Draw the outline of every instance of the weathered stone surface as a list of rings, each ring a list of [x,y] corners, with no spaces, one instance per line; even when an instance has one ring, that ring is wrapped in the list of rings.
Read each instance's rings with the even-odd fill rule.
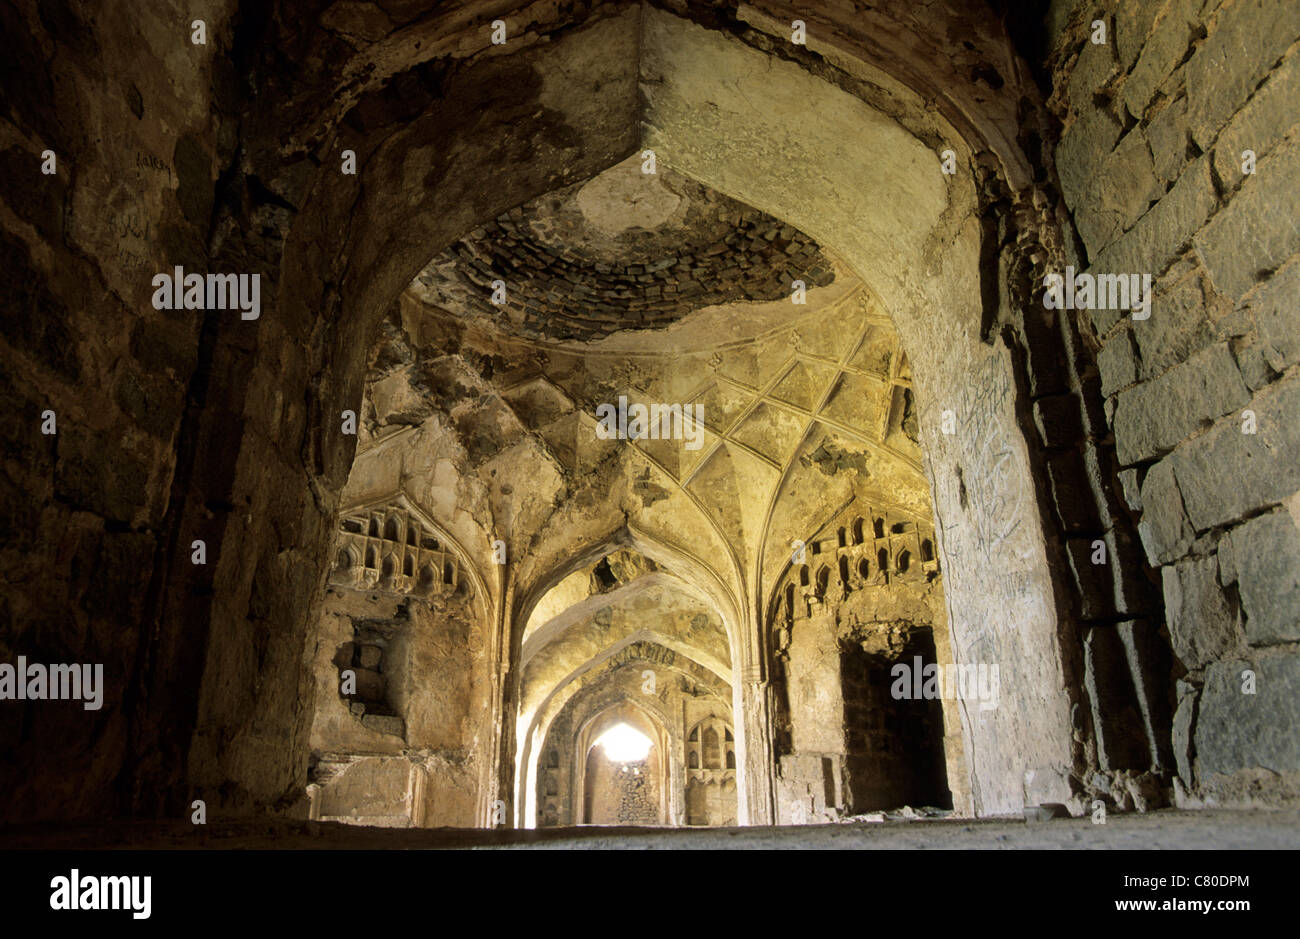
[[[1251,645],[1268,645],[1300,639],[1300,532],[1293,517],[1283,509],[1259,516],[1232,530],[1229,536],[1242,606],[1246,615],[1246,635]]]
[[[1122,94],[1130,113],[1139,117],[1143,115],[1156,89],[1183,59],[1192,38],[1191,24],[1201,5],[1200,0],[1174,0],[1149,37],[1143,44],[1141,54],[1125,81]]]
[[[394,716],[374,714],[367,714],[361,719],[361,723],[367,728],[378,733],[400,736],[404,735],[404,723],[401,718]]]
[[[1153,465],[1142,482],[1141,499],[1143,511],[1138,530],[1149,560],[1153,566],[1165,564],[1182,555],[1192,542],[1194,534],[1188,521],[1171,460],[1167,459]]]
[[[1118,476],[1125,505],[1133,512],[1141,512],[1142,508],[1138,469],[1126,469],[1119,472]]]
[[[1233,300],[1239,299],[1253,286],[1263,272],[1271,272],[1300,250],[1300,191],[1293,181],[1300,176],[1300,143],[1293,142],[1281,146],[1259,163],[1256,174],[1248,179],[1227,205],[1196,237],[1196,247],[1216,287]]]
[[[1292,377],[1269,386],[1254,397],[1246,406],[1256,412],[1257,434],[1242,433],[1242,422],[1234,416],[1218,422],[1210,431],[1178,448],[1166,462],[1171,463],[1192,525],[1199,531],[1245,516],[1256,509],[1282,500],[1300,488],[1300,429],[1294,417],[1300,410],[1300,378]]]
[[[1201,773],[1232,773],[1245,768],[1259,767],[1277,772],[1300,771],[1300,737],[1294,730],[1300,723],[1300,657],[1293,654],[1276,654],[1251,661],[1240,659],[1215,663],[1208,668],[1197,714],[1195,732],[1197,764]],[[1243,693],[1248,681],[1242,674],[1248,671],[1254,672],[1255,693]]]
[[[1063,135],[1056,152],[1056,159],[1064,196],[1071,206],[1081,205],[1085,198],[1087,184],[1106,155],[1110,153],[1121,134],[1121,125],[1112,115],[1090,107],[1083,112]]]
[[[1153,278],[1161,274],[1173,261],[1209,217],[1218,202],[1208,157],[1201,157],[1197,162],[1186,168],[1172,188],[1123,236],[1105,249],[1094,259],[1090,270],[1099,273],[1149,273]]]
[[[1082,798],[1071,782],[1098,778],[1120,807],[1151,808],[1172,720],[1160,710],[1176,672],[1117,491],[1145,510],[1143,539],[1174,570],[1220,546],[1219,579],[1274,576],[1222,529],[1270,503],[1194,534],[1182,502],[1267,495],[1267,483],[1225,446],[1189,484],[1177,460],[1211,436],[1198,427],[1164,462],[1118,473],[1108,424],[1120,389],[1160,381],[1213,342],[1227,343],[1248,387],[1273,396],[1296,344],[1280,270],[1226,311],[1212,292],[1099,352],[1087,314],[1029,316],[1023,277],[1085,251],[1140,274],[1184,264],[1233,130],[1209,158],[1188,143],[1188,98],[1176,65],[1185,0],[1053,4],[1053,49],[1038,47],[1036,26],[980,3],[818,4],[806,51],[788,47],[789,10],[769,0],[730,4],[204,2],[209,44],[190,45],[172,9],[113,17],[84,4],[17,0],[0,5],[6,50],[0,207],[0,403],[13,418],[0,433],[0,651],[105,663],[110,693],[94,720],[23,702],[0,708],[0,820],[178,814],[197,795],[218,815],[315,811],[377,826],[581,823],[578,771],[598,719],[639,721],[681,776],[642,785],[597,769],[599,820],[702,824],[828,818],[861,802],[946,804],[977,814]],[[898,702],[881,676],[927,632],[926,658],[1001,664],[1001,703]],[[256,323],[214,310],[153,310],[149,278],[183,261],[187,269],[257,272],[264,306]],[[700,449],[669,438],[605,439],[593,431],[595,408],[626,395],[634,402],[703,402]],[[1273,137],[1274,90],[1234,126],[1250,82],[1226,103],[1226,128]],[[1199,11],[1195,35],[1228,36],[1249,0],[1226,0]],[[1287,234],[1276,224],[1229,262],[1255,278]],[[365,699],[339,696],[339,670],[357,668]],[[494,47],[484,26],[499,15],[510,24],[510,43]],[[58,411],[59,435],[40,435],[33,416]],[[1096,17],[1114,28],[1100,47],[1086,38]],[[190,563],[190,539],[206,538],[209,564]],[[45,146],[59,154],[55,176],[36,169]],[[794,278],[813,288],[803,306],[789,303]],[[338,433],[341,410],[356,410],[358,433]],[[658,150],[658,172],[640,172],[642,148]],[[938,153],[951,146],[959,172],[943,175]],[[1107,338],[1123,314],[1093,312]],[[343,149],[357,156],[357,175],[338,172]],[[807,566],[791,561],[794,540],[812,548]],[[1233,49],[1276,39],[1239,33]],[[1064,127],[1056,170],[1045,152]]]
[[[1138,376],[1138,370],[1132,332],[1128,329],[1121,329],[1107,340],[1098,356],[1097,363],[1101,378],[1102,393],[1108,396],[1134,383]]]
[[[509,322],[516,331],[535,338],[595,340],[622,330],[665,328],[693,309],[741,300],[768,301],[787,298],[796,279],[809,289],[828,285],[835,278],[831,264],[811,237],[749,206],[707,189],[663,166],[650,176],[641,171],[641,157],[634,157],[611,171],[503,214],[436,256],[419,276],[417,290],[426,302],[440,306],[467,305],[484,322]],[[509,283],[503,304],[493,299],[493,283]]]
[[[1285,59],[1226,126],[1214,144],[1213,157],[1215,170],[1227,190],[1234,189],[1244,181],[1242,167],[1244,150],[1252,150],[1256,159],[1256,165],[1284,139],[1300,120],[1295,103],[1300,94],[1300,56],[1292,54]]]
[[[1096,95],[1100,94],[1108,83],[1118,72],[1114,43],[1099,44],[1087,41],[1082,44],[1067,85],[1070,100],[1078,102],[1091,102]]]
[[[1187,104],[1185,96],[1180,96],[1153,116],[1144,131],[1151,151],[1154,171],[1162,182],[1169,183],[1175,180],[1188,161],[1189,134],[1187,116]]]
[[[1112,588],[1115,609],[1118,613],[1129,616],[1138,616],[1150,614],[1159,609],[1159,592],[1147,577],[1142,550],[1137,536],[1129,534],[1127,527],[1117,526],[1108,531],[1105,539],[1111,560]]]
[[[1151,315],[1147,320],[1133,320],[1132,329],[1140,354],[1139,376],[1144,381],[1154,378],[1173,366],[1185,360],[1193,353],[1209,345],[1215,338],[1215,328],[1208,314],[1207,288],[1202,271],[1196,269],[1188,273],[1157,284],[1153,291]]]
[[[1207,149],[1219,130],[1250,95],[1300,33],[1300,7],[1288,0],[1243,0],[1221,8],[1215,28],[1185,66],[1192,133],[1203,149]]]
[[[1259,342],[1272,351],[1264,353],[1274,371],[1279,372],[1300,361],[1300,304],[1296,299],[1300,294],[1300,262],[1293,262],[1286,265],[1271,278],[1259,286],[1248,301],[1247,308],[1257,324]]]
[[[1227,344],[1218,344],[1201,352],[1157,378],[1119,395],[1114,420],[1117,455],[1122,465],[1157,457],[1168,452],[1191,433],[1225,414],[1246,404],[1250,397]]]
[[[1120,3],[1116,5],[1113,25],[1116,47],[1124,70],[1128,71],[1132,69],[1144,49],[1152,30],[1155,18],[1160,10],[1160,5],[1152,3]]]
[[[1112,152],[1103,159],[1095,176],[1086,189],[1090,197],[1076,208],[1075,223],[1085,243],[1090,257],[1094,257],[1144,214],[1152,202],[1164,194],[1164,188],[1156,178],[1146,139],[1140,132],[1132,131],[1124,136]]]
[[[1234,651],[1240,642],[1239,616],[1219,585],[1217,559],[1210,557],[1181,562],[1161,569],[1167,621],[1174,652],[1188,669],[1197,669]]]

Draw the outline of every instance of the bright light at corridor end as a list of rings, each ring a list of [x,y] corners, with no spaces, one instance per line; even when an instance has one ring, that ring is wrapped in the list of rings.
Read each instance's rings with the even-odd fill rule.
[[[603,747],[607,758],[616,763],[628,763],[645,761],[653,742],[644,734],[625,723],[619,723],[602,734],[593,745]]]

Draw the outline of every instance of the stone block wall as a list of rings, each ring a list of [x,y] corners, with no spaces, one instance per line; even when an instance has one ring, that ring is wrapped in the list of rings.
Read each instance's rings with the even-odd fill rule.
[[[157,809],[160,788],[140,780],[163,765],[171,782],[184,771],[202,648],[172,658],[168,643],[190,625],[159,626],[160,569],[171,559],[183,564],[186,595],[194,599],[209,589],[216,545],[208,530],[176,530],[169,515],[195,464],[219,474],[226,455],[183,452],[179,445],[187,408],[203,390],[194,373],[207,367],[198,343],[208,324],[192,311],[156,311],[150,304],[152,276],[177,266],[204,271],[215,180],[234,147],[232,90],[219,51],[230,46],[233,3],[204,1],[189,12],[210,24],[210,44],[192,46],[187,24],[163,7],[106,16],[85,4],[20,2],[0,7],[7,63],[0,120],[0,161],[7,181],[0,195],[0,402],[6,416],[0,442],[0,560],[8,586],[0,603],[0,660],[101,664],[105,682],[101,709],[87,712],[79,702],[7,702],[0,710],[1,818],[23,822]],[[207,539],[208,565],[192,564],[192,540]]]
[[[1175,659],[1172,746],[1180,800],[1228,803],[1295,795],[1300,777],[1300,416],[1300,134],[1300,48],[1300,6],[1292,0],[1127,0],[1073,6],[1052,51],[1053,107],[1063,125],[1054,159],[1077,239],[1067,250],[1068,262],[1091,273],[1149,273],[1153,284],[1149,319],[1116,309],[1083,313],[1085,339],[1098,345],[1097,368],[1119,497],[1138,524],[1143,562],[1158,574],[1165,604],[1164,628]],[[1141,648],[1122,634],[1087,645],[1088,656],[1142,656]],[[1135,640],[1149,625],[1139,619],[1124,629]],[[1100,19],[1106,42],[1092,42]]]

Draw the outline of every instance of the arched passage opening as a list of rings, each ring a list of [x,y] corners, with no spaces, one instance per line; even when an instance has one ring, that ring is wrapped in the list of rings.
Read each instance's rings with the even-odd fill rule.
[[[565,767],[582,756],[575,748],[575,730],[595,709],[629,701],[654,713],[670,733],[669,774],[664,777],[672,824],[681,824],[682,777],[684,724],[712,714],[731,715],[733,704],[731,680],[732,638],[709,593],[686,579],[689,569],[672,551],[636,535],[628,540],[646,549],[647,555],[616,541],[590,555],[576,570],[569,563],[542,582],[553,584],[535,604],[524,631],[518,676],[517,752],[519,825],[574,823],[582,817],[574,784]],[[559,802],[545,798],[550,789],[558,789]],[[558,767],[550,767],[551,753],[559,753]]]
[[[539,50],[531,46],[478,62],[421,88],[365,90],[330,146],[354,145],[364,168],[356,181],[319,171],[287,245],[278,299],[286,322],[310,322],[316,309],[369,335],[386,315],[418,344],[439,341],[440,332],[396,298],[436,253],[540,195],[597,176],[647,148],[665,168],[791,227],[772,234],[799,252],[801,233],[834,255],[898,334],[911,374],[888,376],[890,406],[867,450],[890,466],[921,468],[930,500],[954,660],[1001,664],[1006,706],[964,721],[973,812],[1011,812],[1026,801],[1064,800],[1087,755],[1073,743],[1069,714],[1083,700],[1082,653],[1070,630],[1074,601],[1049,568],[1049,553],[1065,550],[1043,527],[1045,494],[1034,489],[1016,336],[993,335],[987,326],[1008,312],[993,301],[979,185],[988,175],[973,154],[992,147],[993,175],[1024,185],[1023,164],[1000,131],[1003,111],[983,123],[957,106],[929,112],[898,80],[887,80],[892,107],[866,93],[847,41],[823,48],[841,63],[824,68],[772,55],[741,37],[649,6],[607,9]],[[659,501],[690,502],[703,522],[693,555],[714,558],[737,615],[731,621],[742,822],[771,822],[777,806],[770,644],[763,613],[781,545],[768,529],[787,469],[767,441],[741,434],[754,405],[723,427],[705,428],[707,459],[671,458],[637,445],[634,457],[619,456],[618,498],[601,507],[572,503],[593,531],[632,509],[649,528]],[[492,723],[502,738],[479,796],[483,809],[518,792],[515,676],[522,647],[519,567],[547,550],[546,498],[527,506],[493,478],[499,453],[462,414],[453,421],[476,479],[443,495],[448,511],[467,493],[486,509],[477,534],[479,544],[505,546],[497,582],[488,584],[500,611],[486,651]],[[537,388],[578,415],[541,447],[572,470],[600,463],[589,394],[559,385],[554,374],[531,375],[482,399],[520,414]],[[333,414],[361,399],[363,344],[334,330],[321,344],[331,357],[329,373],[310,368],[320,390],[311,407],[315,427],[333,426]],[[211,751],[221,727],[243,719],[200,706],[197,765],[221,775],[260,734],[249,725],[218,755]],[[322,430],[307,450],[326,519],[352,444]],[[854,422],[824,412],[853,389],[837,387],[809,402],[781,399],[803,422],[795,447],[817,434],[842,432]],[[561,106],[566,134],[539,119],[574,70],[591,77],[601,93]],[[346,213],[350,253],[343,278],[310,239]],[[475,175],[482,148],[510,140],[510,175],[487,185]],[[488,107],[485,89],[504,83],[532,89],[508,108]],[[563,472],[530,481],[562,499],[574,497]],[[919,453],[907,455],[890,443],[890,433],[910,426]],[[839,471],[841,450],[825,444],[806,457]],[[937,154],[949,144],[965,172],[947,177]],[[712,404],[727,413],[727,393],[746,382],[733,371]],[[776,388],[751,383],[763,370],[758,360],[748,376],[757,401]],[[775,403],[760,423],[782,435]],[[583,543],[581,524],[560,543]],[[254,355],[263,367],[274,353],[268,346]],[[912,565],[911,554],[876,564]],[[834,590],[829,567],[821,591]],[[525,318],[505,331],[528,331]],[[501,428],[513,418],[498,407]]]
[[[629,703],[622,703],[601,714],[579,731],[577,752],[581,755],[581,764],[575,781],[582,809],[581,824],[598,825],[664,825],[669,823],[669,742],[666,730],[645,711]]]

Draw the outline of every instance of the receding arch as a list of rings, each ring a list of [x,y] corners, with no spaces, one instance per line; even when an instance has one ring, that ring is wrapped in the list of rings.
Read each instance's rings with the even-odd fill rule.
[[[950,573],[950,622],[963,654],[979,642],[1005,643],[996,653],[1010,662],[1045,656],[1059,672],[1054,605],[1041,534],[1022,505],[1017,528],[1007,532],[991,502],[960,506],[950,481],[958,465],[975,463],[993,449],[1010,499],[1027,490],[1028,464],[1016,422],[1008,353],[981,342],[980,239],[975,191],[969,174],[946,180],[939,171],[934,139],[949,141],[965,166],[972,150],[993,142],[1007,172],[1018,163],[999,122],[981,126],[976,111],[942,109],[963,132],[919,108],[907,127],[791,61],[775,60],[737,39],[660,11],[646,10],[626,21],[613,13],[558,38],[543,57],[532,48],[466,67],[447,85],[444,96],[376,147],[355,136],[340,137],[366,154],[364,176],[342,187],[322,172],[313,209],[301,215],[302,232],[329,226],[328,210],[360,189],[348,236],[357,249],[348,278],[336,288],[291,236],[279,289],[289,317],[307,318],[314,310],[372,325],[428,257],[474,225],[561,182],[583,179],[649,144],[668,166],[805,230],[846,259],[870,287],[899,328],[912,367],[938,527],[938,552]],[[582,145],[562,153],[548,143],[519,162],[524,171],[487,189],[477,185],[474,141],[545,138],[542,126],[529,123],[532,99],[493,112],[479,86],[525,69],[557,80],[589,42],[627,42],[639,37],[640,73],[604,75],[600,106],[591,101]],[[1025,765],[1062,784],[1069,759],[1068,699],[1048,692],[1037,704],[991,718],[1005,736],[1036,741],[1028,751],[983,766],[989,807],[1008,807],[1020,801]],[[756,638],[759,604],[744,598],[758,577],[752,568],[708,587],[726,596],[739,659],[750,669],[745,695],[760,696],[764,670]],[[975,426],[994,428],[992,446],[965,436],[942,441],[931,418],[951,398]],[[338,348],[335,360],[343,378],[328,389],[324,414],[356,398],[361,368],[355,348]],[[1022,618],[1031,625],[1014,641],[990,635],[986,625],[1008,591],[1025,598]],[[382,180],[427,175],[439,159],[442,185],[395,211]],[[742,791],[746,817],[770,818],[770,793]],[[718,67],[688,83],[676,79],[707,59]],[[635,94],[638,81],[649,90],[643,110]],[[803,120],[784,121],[795,101]],[[478,110],[485,116],[469,125],[461,118]],[[514,651],[501,649],[507,670]],[[513,771],[505,761],[498,783]],[[509,602],[514,614],[529,604]],[[451,199],[452,190],[474,197]]]

